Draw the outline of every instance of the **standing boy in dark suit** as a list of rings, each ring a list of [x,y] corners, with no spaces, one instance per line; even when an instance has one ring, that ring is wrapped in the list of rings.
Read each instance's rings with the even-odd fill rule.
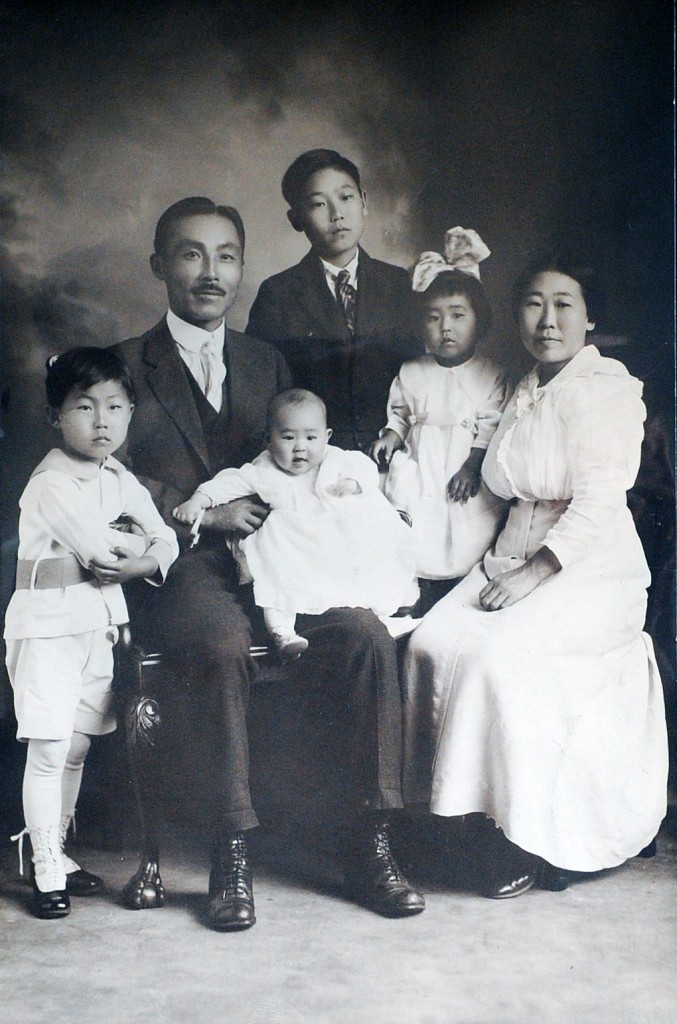
[[[391,383],[404,360],[419,354],[411,329],[410,285],[407,273],[401,268],[371,258],[359,245],[367,208],[357,166],[334,150],[316,149],[302,154],[290,166],[282,179],[282,192],[290,208],[286,214],[295,230],[305,233],[312,248],[300,263],[264,281],[252,307],[246,332],[277,346],[287,360],[297,385],[319,394],[326,404],[336,446],[365,449],[379,433]]]
[[[220,469],[250,461],[262,448],[268,403],[289,384],[289,372],[278,350],[226,328],[224,316],[235,300],[243,269],[244,229],[237,210],[200,197],[182,200],[168,209],[158,221],[151,269],[166,286],[170,312],[146,334],[117,346],[132,373],[136,390],[136,411],[128,437],[128,459],[168,521],[176,526],[181,542],[181,525],[171,518],[171,510]],[[218,931],[243,930],[255,923],[252,875],[245,834],[258,823],[250,798],[246,713],[253,663],[249,654],[252,627],[240,603],[236,565],[223,540],[226,535],[244,536],[255,532],[269,511],[254,496],[205,510],[199,543],[193,548],[185,542],[159,597],[130,601],[133,622],[143,622],[171,668],[167,678],[190,695],[190,710],[198,726],[200,744],[195,753],[211,778],[214,817],[207,925]],[[345,746],[350,756],[352,795],[356,821],[353,855],[346,865],[350,892],[357,900],[386,915],[404,916],[424,910],[424,899],[399,873],[388,844],[386,811],[401,806],[401,709],[394,642],[376,616],[366,610],[341,608],[305,618],[303,631],[316,655],[313,663],[316,680],[332,705],[344,708],[348,720]]]

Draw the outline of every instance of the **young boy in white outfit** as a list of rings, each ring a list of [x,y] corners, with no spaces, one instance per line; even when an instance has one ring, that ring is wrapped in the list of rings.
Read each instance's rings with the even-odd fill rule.
[[[64,855],[64,843],[73,817],[91,736],[112,732],[116,724],[111,705],[113,647],[118,638],[118,626],[129,619],[121,584],[138,577],[160,586],[179,551],[174,531],[165,525],[145,488],[112,455],[124,442],[133,409],[134,393],[130,375],[119,357],[106,349],[78,348],[49,359],[46,384],[49,420],[62,436],[62,447],[50,451],[33,473],[20,501],[19,545],[16,588],[4,620],[8,673],[13,688],[19,740],[29,743],[23,787],[25,830],[30,834],[33,851],[33,912],[40,918],[66,917],[70,910],[69,895],[88,895],[101,889],[103,882]],[[124,534],[113,526],[123,516],[134,532]]]

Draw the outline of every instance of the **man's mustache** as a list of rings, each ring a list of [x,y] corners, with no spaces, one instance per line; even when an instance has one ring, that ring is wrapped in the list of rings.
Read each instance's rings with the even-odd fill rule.
[[[217,294],[222,296],[226,296],[226,291],[217,285],[206,285],[202,286],[198,286],[192,290],[194,294]]]

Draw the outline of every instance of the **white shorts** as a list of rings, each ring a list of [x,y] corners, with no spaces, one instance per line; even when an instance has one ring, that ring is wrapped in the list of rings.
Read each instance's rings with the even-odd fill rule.
[[[113,648],[118,638],[117,626],[109,626],[98,630],[62,637],[6,640],[8,672],[14,693],[15,712],[18,724],[17,739],[69,739],[74,731],[95,735],[109,733],[116,728],[116,720],[112,708]]]

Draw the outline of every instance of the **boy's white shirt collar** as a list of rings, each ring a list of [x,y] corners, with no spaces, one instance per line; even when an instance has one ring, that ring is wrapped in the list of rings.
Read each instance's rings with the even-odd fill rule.
[[[359,258],[359,248],[349,263],[344,267],[338,267],[319,257],[326,276],[328,287],[336,298],[336,280],[339,273],[345,269],[350,274],[348,283],[357,290],[357,278]]]
[[[171,335],[181,350],[185,350],[190,353],[199,353],[208,337],[212,338],[219,350],[223,351],[225,335],[225,319],[222,320],[220,325],[212,332],[188,323],[177,316],[172,310],[168,308],[167,317],[167,325]]]
[[[50,470],[61,472],[78,479],[89,480],[95,479],[103,469],[111,470],[119,474],[126,472],[124,465],[111,455],[105,457],[101,463],[88,460],[82,460],[74,458],[62,449],[56,448],[49,452],[32,472],[31,477]]]

